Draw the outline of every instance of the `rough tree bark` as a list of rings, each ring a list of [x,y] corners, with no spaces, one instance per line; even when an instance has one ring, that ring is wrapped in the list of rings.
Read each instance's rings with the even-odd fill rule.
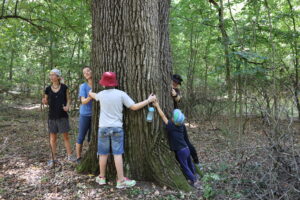
[[[172,108],[172,101],[170,96],[171,86],[171,63],[169,41],[168,23],[170,0],[152,1],[134,0],[121,0],[117,1],[103,0],[93,0],[93,25],[92,62],[94,81],[95,88],[93,90],[98,93],[101,89],[98,83],[102,73],[106,71],[112,71],[116,72],[119,83],[119,89],[126,91],[136,102],[146,99],[152,91],[156,94],[163,109],[166,113],[170,113]],[[133,112],[125,109],[124,120],[124,126],[126,134],[125,139],[125,162],[124,164],[127,175],[137,180],[155,181],[162,185],[186,190],[190,189],[185,178],[181,172],[173,153],[169,149],[162,126],[162,122],[156,113],[155,120],[151,123],[147,123],[145,117],[146,117],[147,107],[141,110]],[[83,163],[80,167],[80,171],[91,171],[95,172],[98,169],[96,156],[97,132],[98,127],[99,105],[95,102],[93,109],[93,132],[92,141]]]

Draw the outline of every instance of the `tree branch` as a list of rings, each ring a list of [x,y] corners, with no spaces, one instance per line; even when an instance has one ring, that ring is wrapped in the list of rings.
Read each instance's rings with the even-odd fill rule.
[[[43,27],[34,23],[32,20],[33,19],[29,19],[21,16],[15,15],[8,15],[4,16],[0,16],[0,20],[7,19],[11,19],[9,18],[16,19],[20,19],[27,22],[32,25],[36,27],[41,30],[43,29]]]
[[[260,63],[260,62],[251,61],[244,57],[241,56],[239,57],[248,63],[257,65],[261,65],[265,63],[265,61]]]

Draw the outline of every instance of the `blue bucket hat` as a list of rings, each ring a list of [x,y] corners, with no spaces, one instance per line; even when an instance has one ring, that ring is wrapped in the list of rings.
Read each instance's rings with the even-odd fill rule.
[[[173,116],[174,124],[179,126],[183,124],[185,119],[185,117],[183,113],[182,113],[180,109],[175,109],[173,112]]]

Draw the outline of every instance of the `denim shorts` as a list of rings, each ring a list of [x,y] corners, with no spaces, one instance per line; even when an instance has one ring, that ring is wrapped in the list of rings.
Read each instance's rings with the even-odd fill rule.
[[[123,154],[124,152],[124,133],[123,128],[119,127],[99,127],[98,132],[98,150],[97,154],[100,155],[107,155],[111,153],[110,150],[112,150],[112,154],[115,155]]]

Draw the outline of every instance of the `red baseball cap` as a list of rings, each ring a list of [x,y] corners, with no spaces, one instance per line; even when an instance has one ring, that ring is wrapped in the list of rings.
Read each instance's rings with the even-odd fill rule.
[[[100,81],[99,82],[100,85],[108,87],[113,87],[118,86],[118,83],[116,77],[116,73],[114,72],[104,72],[102,76]]]

